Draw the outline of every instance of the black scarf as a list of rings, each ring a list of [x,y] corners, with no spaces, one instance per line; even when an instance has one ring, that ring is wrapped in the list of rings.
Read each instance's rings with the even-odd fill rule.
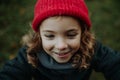
[[[50,78],[52,80],[61,80],[64,78],[61,76],[67,76],[67,78],[68,78],[71,80],[70,77],[71,79],[71,76],[75,75],[76,77],[79,73],[79,70],[76,68],[72,66],[72,60],[68,61],[70,62],[64,63],[58,63],[51,57],[43,50],[44,51],[40,51],[37,55],[40,62],[40,67],[38,68],[39,70],[40,71],[46,76]]]

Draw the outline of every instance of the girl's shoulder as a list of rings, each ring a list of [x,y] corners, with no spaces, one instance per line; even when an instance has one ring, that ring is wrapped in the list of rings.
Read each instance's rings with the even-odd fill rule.
[[[119,75],[120,77],[120,52],[116,51],[109,47],[102,44],[101,42],[97,41],[96,40],[95,50],[93,51],[95,51],[92,62],[92,67],[93,67],[95,71],[102,72],[104,73],[105,77],[109,80],[115,80],[113,79],[117,80],[120,80],[120,79]],[[119,79],[116,79],[115,78],[116,75],[116,78],[117,78]]]
[[[99,41],[96,41],[94,51],[96,57],[100,57],[110,55],[107,57],[114,56],[119,55],[119,52],[111,48],[110,47],[103,44]],[[113,57],[113,58],[114,58],[115,57]]]
[[[26,47],[23,47],[19,49],[17,56],[13,59],[6,62],[0,71],[0,80],[15,80],[13,79],[20,80],[30,80],[31,70],[30,64],[28,64],[27,60],[26,51]]]

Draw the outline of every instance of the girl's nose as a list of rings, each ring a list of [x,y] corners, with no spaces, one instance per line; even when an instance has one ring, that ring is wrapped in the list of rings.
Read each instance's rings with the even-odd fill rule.
[[[65,40],[61,39],[59,39],[56,43],[55,47],[57,48],[55,49],[61,50],[65,50],[68,46],[67,42]]]

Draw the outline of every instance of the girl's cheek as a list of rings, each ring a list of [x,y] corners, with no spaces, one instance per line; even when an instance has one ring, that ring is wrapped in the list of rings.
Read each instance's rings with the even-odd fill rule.
[[[47,50],[51,49],[54,45],[55,44],[51,41],[44,40],[43,42],[42,40],[42,44],[43,48],[47,49]]]
[[[74,49],[76,49],[80,48],[80,39],[74,39],[76,40],[68,41],[70,46]]]
[[[80,43],[80,39],[78,37],[77,39],[69,40],[68,41],[69,44],[74,45],[79,45]]]

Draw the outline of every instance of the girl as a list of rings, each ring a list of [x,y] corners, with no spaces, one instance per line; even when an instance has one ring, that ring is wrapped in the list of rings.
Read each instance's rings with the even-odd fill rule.
[[[0,79],[3,80],[89,80],[90,75],[93,70],[97,71],[98,72],[102,72],[107,80],[120,80],[120,53],[117,52],[103,45],[95,39],[94,35],[90,32],[91,24],[91,22],[88,15],[88,10],[84,1],[85,0],[37,0],[37,2],[35,6],[34,17],[32,24],[32,29],[34,30],[34,34],[28,38],[27,39],[27,45],[20,49],[20,50],[17,57],[16,58],[12,60],[7,62],[3,68],[0,73]]]

